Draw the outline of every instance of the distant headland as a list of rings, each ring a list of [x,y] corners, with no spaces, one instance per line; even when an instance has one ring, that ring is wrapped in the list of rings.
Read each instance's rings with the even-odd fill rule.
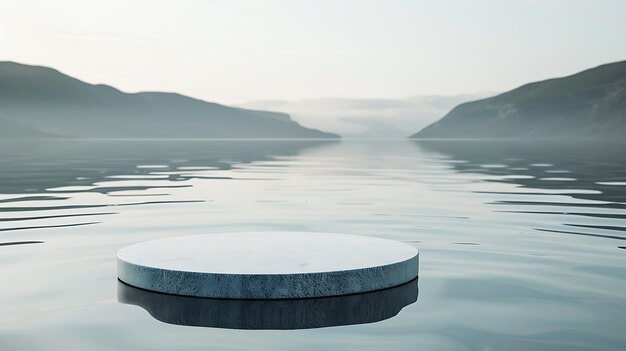
[[[56,137],[77,138],[163,138],[167,139],[206,138],[313,139],[339,138],[338,135],[304,127],[291,119],[287,114],[230,107],[200,100],[174,93],[153,92],[127,93],[106,85],[93,85],[68,76],[52,68],[27,65],[11,62],[0,62],[0,138],[52,138]]]

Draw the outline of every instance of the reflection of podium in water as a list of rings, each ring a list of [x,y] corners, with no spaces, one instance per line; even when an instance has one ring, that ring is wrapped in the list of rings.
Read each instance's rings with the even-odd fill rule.
[[[155,319],[169,324],[236,329],[304,329],[377,322],[390,318],[398,314],[402,308],[417,301],[418,293],[418,278],[407,283],[391,288],[364,293],[332,297],[297,299],[259,300],[202,298],[165,294],[139,289],[118,281],[118,300],[122,303],[140,306],[150,313]]]

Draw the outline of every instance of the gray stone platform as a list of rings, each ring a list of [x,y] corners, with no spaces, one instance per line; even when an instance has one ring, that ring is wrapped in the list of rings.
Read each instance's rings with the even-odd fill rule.
[[[270,299],[303,298],[344,295],[377,290],[396,286],[410,281],[417,277],[419,255],[415,247],[399,242],[371,237],[340,234],[292,232],[252,232],[248,233],[230,233],[177,237],[144,242],[121,249],[118,253],[118,276],[121,281],[133,286],[152,291],[187,296],[241,299]]]

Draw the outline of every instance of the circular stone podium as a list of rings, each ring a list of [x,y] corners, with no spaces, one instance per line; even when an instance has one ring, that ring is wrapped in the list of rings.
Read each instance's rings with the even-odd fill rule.
[[[291,232],[251,232],[247,233],[226,233],[176,237],[143,242],[121,249],[118,253],[118,278],[126,284],[151,291],[186,296],[235,299],[283,299],[334,296],[360,293],[393,287],[413,280],[418,274],[418,251],[410,245],[390,240],[364,236],[325,233]]]

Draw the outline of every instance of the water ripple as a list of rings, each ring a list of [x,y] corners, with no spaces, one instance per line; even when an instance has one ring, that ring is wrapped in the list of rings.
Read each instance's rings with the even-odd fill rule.
[[[602,238],[621,240],[626,240],[626,237],[611,235],[599,234],[585,233],[581,232],[577,232],[558,230],[535,228],[533,229],[544,232],[567,234],[593,237]]]
[[[42,241],[18,241],[14,242],[0,242],[0,246],[8,246],[21,245],[34,244],[45,243]]]
[[[0,232],[25,230],[54,228],[69,227],[83,226],[97,224],[102,223],[100,222],[86,222],[84,223],[66,224],[52,225],[36,226],[20,227],[4,228],[0,229]]]
[[[43,216],[25,217],[1,218],[0,217],[0,222],[15,221],[22,221],[39,220],[46,219],[61,218],[78,217],[89,216],[110,215],[117,214],[117,212],[101,212],[99,213],[86,213],[72,214],[50,215]]]

